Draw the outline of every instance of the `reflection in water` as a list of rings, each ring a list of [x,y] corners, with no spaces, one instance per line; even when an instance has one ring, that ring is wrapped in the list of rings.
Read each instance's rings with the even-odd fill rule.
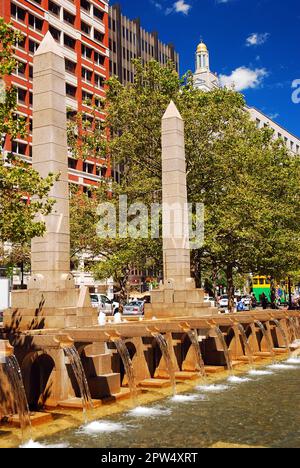
[[[41,442],[48,444],[67,443],[72,447],[111,448],[136,448],[140,447],[155,448],[171,447],[186,448],[210,447],[220,442],[230,444],[286,448],[300,448],[300,413],[298,409],[300,405],[300,377],[299,366],[295,369],[289,369],[285,372],[275,371],[270,375],[252,380],[241,385],[232,385],[225,391],[206,393],[207,398],[204,402],[198,399],[191,400],[185,404],[177,404],[171,403],[169,398],[163,401],[159,405],[162,409],[173,410],[169,417],[157,417],[157,424],[154,425],[153,418],[144,417],[137,420],[136,416],[126,413],[108,418],[109,422],[124,425],[127,430],[121,430],[116,433],[102,432],[100,437],[92,437],[88,434],[72,430],[66,431],[52,438]],[[159,431],[153,428],[159,426]]]

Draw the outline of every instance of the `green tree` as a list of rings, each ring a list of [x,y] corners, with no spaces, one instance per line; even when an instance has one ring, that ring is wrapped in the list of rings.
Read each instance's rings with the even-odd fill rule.
[[[133,200],[142,200],[148,203],[161,200],[161,119],[170,100],[174,100],[185,122],[186,153],[189,201],[205,203],[205,243],[200,252],[194,252],[196,275],[201,261],[210,264],[213,271],[225,270],[231,310],[234,304],[234,275],[271,270],[279,275],[299,261],[298,229],[295,222],[298,216],[299,179],[298,168],[299,162],[288,153],[283,141],[275,141],[271,129],[257,129],[246,110],[243,96],[232,90],[218,89],[206,94],[193,88],[190,73],[180,80],[171,64],[163,69],[155,62],[151,62],[143,67],[140,61],[135,61],[136,72],[134,85],[122,86],[115,77],[109,80],[107,115],[107,125],[111,132],[108,148],[113,160],[124,166],[123,179],[119,187],[120,193],[125,193]]]

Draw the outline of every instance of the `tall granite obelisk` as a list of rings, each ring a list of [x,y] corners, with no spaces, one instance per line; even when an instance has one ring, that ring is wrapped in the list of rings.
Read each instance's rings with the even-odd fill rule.
[[[73,277],[70,272],[70,238],[69,215],[68,158],[67,138],[66,95],[65,65],[63,51],[48,31],[34,56],[33,71],[33,153],[32,164],[42,177],[46,177],[50,172],[59,175],[59,179],[48,194],[55,202],[52,212],[45,217],[46,232],[43,237],[33,239],[31,256],[32,272],[27,291],[14,291],[12,295],[12,308],[4,314],[4,324],[8,327],[13,327],[21,330],[41,328],[50,328],[54,329],[81,326],[89,326],[97,323],[97,312],[92,308],[87,288],[76,289]]]
[[[42,177],[46,177],[49,172],[60,175],[59,180],[54,185],[49,194],[55,203],[52,213],[46,217],[46,233],[44,237],[32,239],[32,275],[29,285],[29,289],[36,289],[37,285],[40,289],[52,291],[74,287],[73,279],[70,275],[70,239],[69,216],[69,201],[67,145],[66,116],[66,94],[65,63],[62,51],[49,32],[48,32],[34,56],[33,69],[33,137],[32,160],[33,168],[37,170]]]
[[[171,102],[162,119],[162,197],[163,247],[164,281],[159,290],[151,291],[151,304],[146,306],[146,318],[181,317],[189,316],[210,315],[217,311],[204,302],[204,290],[196,288],[195,282],[191,277],[191,270],[189,236],[189,224],[185,149],[184,122],[175,104]]]

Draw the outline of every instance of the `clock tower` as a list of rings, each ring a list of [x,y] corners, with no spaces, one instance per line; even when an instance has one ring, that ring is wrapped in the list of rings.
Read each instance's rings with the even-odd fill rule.
[[[219,78],[218,80],[217,74],[212,73],[210,70],[209,52],[206,45],[201,41],[197,48],[196,55],[196,70],[194,76],[194,83],[195,87],[204,91],[210,91],[216,88],[220,88]]]

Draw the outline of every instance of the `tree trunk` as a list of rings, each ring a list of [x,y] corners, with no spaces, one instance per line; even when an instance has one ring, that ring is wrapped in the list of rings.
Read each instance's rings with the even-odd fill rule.
[[[276,290],[275,279],[273,278],[271,278],[271,309],[275,310],[276,308]]]
[[[201,261],[201,256],[200,252],[196,252],[194,258],[194,275],[196,286],[197,288],[201,289],[202,287],[202,280]]]
[[[24,262],[22,262],[21,265],[21,289],[25,288],[24,287]]]
[[[228,304],[228,308],[230,313],[233,313],[234,311],[234,295],[235,291],[233,277],[233,267],[232,265],[228,265],[226,270],[227,284]]]
[[[288,286],[289,302],[289,308],[291,309],[293,308],[292,293],[292,289],[291,278],[289,275],[288,280]]]
[[[214,266],[213,269],[212,277],[213,281],[213,294],[216,301],[217,301],[218,297],[217,290],[217,283],[218,275],[218,271],[216,266]]]

